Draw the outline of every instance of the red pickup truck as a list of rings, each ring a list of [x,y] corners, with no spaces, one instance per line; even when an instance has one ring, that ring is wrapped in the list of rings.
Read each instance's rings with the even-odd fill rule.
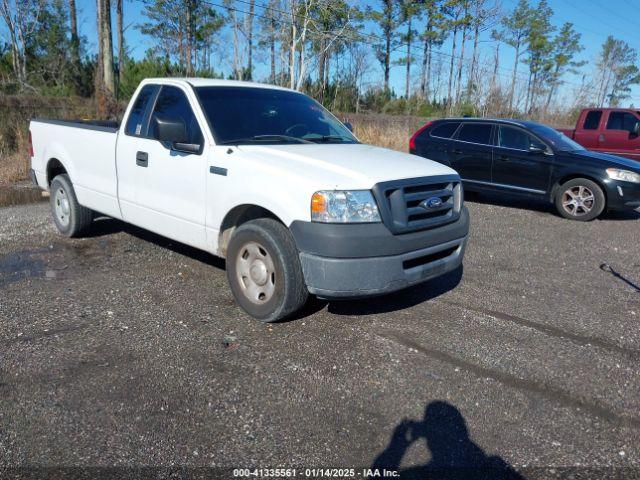
[[[626,157],[640,162],[640,110],[603,108],[583,109],[577,121],[576,130],[558,129],[564,134],[589,150],[601,152]]]

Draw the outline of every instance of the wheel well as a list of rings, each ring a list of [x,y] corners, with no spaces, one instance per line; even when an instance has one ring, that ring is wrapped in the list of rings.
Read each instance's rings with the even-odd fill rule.
[[[58,160],[53,158],[48,161],[47,168],[46,167],[47,185],[49,186],[54,178],[58,175],[62,174],[66,174],[67,172],[63,164]]]
[[[573,179],[579,178],[583,178],[591,181],[598,185],[602,191],[605,198],[605,206],[607,202],[607,192],[605,186],[596,178],[592,177],[588,175],[573,173],[575,174],[568,174],[563,177],[557,181],[552,189],[551,196],[551,201],[554,202],[556,194],[560,186],[565,183]]]
[[[271,218],[279,222],[284,224],[274,213],[262,207],[251,204],[244,204],[235,207],[227,213],[221,225],[218,244],[218,251],[220,256],[225,257],[229,240],[237,227],[251,220],[262,218]]]

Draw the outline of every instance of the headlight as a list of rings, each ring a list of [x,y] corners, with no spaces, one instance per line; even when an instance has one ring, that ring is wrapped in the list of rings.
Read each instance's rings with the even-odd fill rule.
[[[611,179],[625,181],[635,183],[640,183],[640,174],[631,171],[613,168],[606,169],[607,174]]]
[[[370,190],[356,190],[354,191],[320,191],[313,194],[311,202],[311,219],[316,222],[333,223],[368,223],[381,221],[377,205]]]

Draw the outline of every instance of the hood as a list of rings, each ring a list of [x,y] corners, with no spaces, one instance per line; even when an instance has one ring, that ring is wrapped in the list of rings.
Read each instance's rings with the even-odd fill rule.
[[[640,173],[640,162],[623,157],[599,152],[585,150],[583,151],[574,151],[569,153],[574,157],[597,160],[605,162],[611,166],[634,171],[635,172]]]
[[[385,181],[439,175],[458,175],[453,169],[442,164],[417,156],[388,149],[362,144],[288,144],[286,145],[243,145],[239,147],[240,151],[250,157],[259,158],[261,162],[268,162],[274,167],[282,168],[305,177],[314,177],[328,184],[326,188],[339,188],[351,185],[360,188],[369,188],[378,182]]]

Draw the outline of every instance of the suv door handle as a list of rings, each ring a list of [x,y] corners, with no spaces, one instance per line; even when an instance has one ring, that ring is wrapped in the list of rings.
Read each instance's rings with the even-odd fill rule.
[[[148,153],[146,152],[138,151],[136,154],[136,165],[139,166],[144,167],[148,167]]]
[[[502,161],[508,161],[509,159],[510,158],[506,155],[499,155],[498,159]]]
[[[462,150],[458,149],[453,149],[452,152],[454,154],[461,154],[463,153]]]
[[[598,141],[602,142],[605,141],[605,136],[604,134],[600,134],[598,138]]]

